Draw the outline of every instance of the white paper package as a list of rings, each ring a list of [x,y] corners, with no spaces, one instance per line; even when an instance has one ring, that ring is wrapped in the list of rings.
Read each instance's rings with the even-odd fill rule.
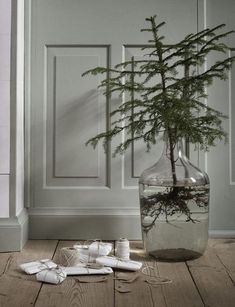
[[[65,271],[60,267],[59,267],[55,269],[49,269],[51,270],[46,269],[41,271],[36,274],[36,278],[39,282],[40,281],[53,284],[59,284],[63,282],[66,279],[67,275]]]
[[[123,260],[115,257],[105,256],[103,257],[99,257],[96,259],[96,263],[109,267],[116,268],[133,271],[137,271],[142,267],[142,263],[137,261],[129,260]]]
[[[77,249],[79,252],[79,260],[84,263],[90,262],[95,262],[96,258],[102,256],[106,256],[110,254],[112,250],[113,246],[112,243],[108,243],[97,241],[96,241],[88,245],[74,245],[73,247]]]
[[[113,273],[113,270],[111,268],[107,267],[99,268],[101,269],[88,268],[84,266],[83,267],[79,266],[74,266],[76,267],[63,267],[63,269],[66,273],[68,275],[90,275],[105,274],[109,274]]]
[[[52,261],[49,259],[43,259],[41,260],[35,261],[22,264],[20,266],[21,269],[28,274],[34,274],[39,272],[45,269],[52,269],[57,267],[57,264],[56,264]]]

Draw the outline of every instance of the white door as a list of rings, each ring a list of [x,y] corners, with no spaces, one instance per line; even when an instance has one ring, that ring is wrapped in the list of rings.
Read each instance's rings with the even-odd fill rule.
[[[86,147],[84,142],[99,132],[106,130],[110,124],[109,114],[113,107],[121,103],[121,97],[114,97],[109,101],[97,91],[97,86],[101,80],[100,76],[82,78],[81,73],[96,66],[109,66],[141,55],[141,46],[148,44],[149,37],[145,32],[141,33],[140,29],[147,26],[145,18],[157,14],[159,22],[167,21],[162,33],[168,38],[168,44],[179,40],[189,32],[196,32],[198,28],[198,0],[192,0],[49,0],[31,0],[28,4],[30,33],[29,37],[30,53],[30,95],[27,119],[30,126],[28,137],[28,168],[30,175],[30,182],[28,192],[28,205],[30,209],[30,236],[34,238],[58,237],[62,238],[89,237],[117,238],[121,236],[136,238],[140,237],[137,178],[143,170],[157,160],[161,150],[158,146],[148,155],[141,144],[136,144],[122,157],[112,158],[111,153],[121,138],[113,143],[110,150],[105,155],[101,143],[95,151],[92,147]]]

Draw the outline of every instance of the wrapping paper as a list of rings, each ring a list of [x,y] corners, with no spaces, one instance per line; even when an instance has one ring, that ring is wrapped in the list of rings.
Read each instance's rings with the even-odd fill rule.
[[[88,246],[86,245],[74,245],[74,249],[75,247],[79,252],[79,259],[80,261],[85,263],[96,262],[96,258],[102,256],[106,256],[110,254],[112,250],[113,246],[111,243],[106,243],[98,241],[95,241]]]
[[[111,253],[113,246],[111,243],[106,243],[97,241],[92,243],[89,246],[89,250],[90,254],[97,256],[106,256]]]
[[[42,260],[25,263],[20,265],[20,268],[25,272],[28,274],[34,274],[39,272],[45,269],[52,269],[57,267],[57,264],[56,264],[52,261],[48,259],[42,259]]]
[[[52,269],[48,270],[48,269],[43,270],[36,274],[36,278],[39,282],[40,281],[53,284],[59,284],[63,282],[66,279],[67,275],[65,271],[61,268],[60,267],[56,269]]]
[[[123,269],[133,271],[137,271],[142,267],[142,263],[137,261],[127,260],[125,260],[114,257],[104,256],[106,257],[99,257],[96,259],[96,263],[106,266],[110,267],[115,268]]]
[[[108,267],[104,267],[99,269],[88,268],[84,266],[77,266],[73,267],[63,267],[63,269],[66,273],[68,275],[88,275],[105,274],[109,274],[113,273],[113,271],[112,269]]]

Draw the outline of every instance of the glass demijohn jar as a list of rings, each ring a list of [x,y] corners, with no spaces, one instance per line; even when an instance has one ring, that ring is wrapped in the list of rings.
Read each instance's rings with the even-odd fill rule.
[[[163,152],[157,163],[143,172],[139,180],[140,206],[142,234],[146,252],[160,260],[181,261],[196,258],[202,255],[206,248],[208,237],[208,217],[209,195],[209,179],[207,174],[199,169],[191,163],[184,153],[181,139],[170,150],[169,141],[167,137],[165,142]]]

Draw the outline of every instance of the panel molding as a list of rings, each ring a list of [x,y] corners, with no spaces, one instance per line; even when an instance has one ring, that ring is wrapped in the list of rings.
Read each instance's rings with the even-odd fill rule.
[[[45,47],[48,48],[107,48],[107,50],[110,49],[111,45],[109,44],[45,44]]]
[[[110,186],[111,175],[110,164],[111,156],[109,148],[102,158],[100,152],[102,150],[100,143],[97,147],[97,174],[83,175],[70,175],[56,173],[56,127],[57,129],[56,119],[56,65],[58,58],[65,56],[62,49],[73,50],[71,54],[66,56],[70,57],[78,56],[83,57],[96,56],[98,60],[102,56],[98,53],[94,55],[95,48],[103,49],[105,54],[102,55],[104,64],[102,66],[110,67],[110,50],[111,46],[108,44],[46,44],[44,47],[44,87],[43,120],[44,122],[48,122],[48,82],[45,81],[50,77],[52,77],[53,86],[52,87],[53,103],[52,118],[53,116],[52,125],[52,158],[49,157],[47,151],[47,146],[48,138],[47,131],[49,131],[47,125],[44,125],[43,130],[43,189],[58,187],[63,188],[77,187],[78,189],[89,188],[109,188]],[[109,112],[109,97],[105,97],[105,101],[102,105],[102,110],[104,107],[104,116],[103,114],[105,129],[109,129],[110,125]],[[83,50],[83,54],[74,54],[76,48]],[[48,66],[54,65],[51,68],[53,76],[48,75]],[[49,163],[52,169],[48,169],[48,159],[53,160]],[[86,55],[84,53],[84,49],[89,48]],[[66,179],[66,184],[61,183]],[[50,59],[50,64],[47,63]],[[90,53],[91,49],[93,53]],[[99,103],[98,106],[100,108]]]
[[[56,113],[57,107],[56,103],[57,99],[56,100],[57,94],[57,82],[56,84],[57,76],[57,64],[60,57],[66,57],[62,55],[54,55],[53,58],[53,69],[52,67],[53,73],[53,120],[52,118],[53,126],[53,138],[52,142],[53,146],[52,153],[53,158],[52,159],[52,178],[99,178],[99,169],[100,165],[98,160],[97,175],[76,175],[72,176],[64,175],[58,175],[56,171],[56,155],[57,139],[56,134],[57,136],[57,124]],[[82,57],[84,56],[78,55],[75,56],[78,57]],[[74,55],[71,57],[75,57]],[[98,157],[98,152],[97,155]]]

